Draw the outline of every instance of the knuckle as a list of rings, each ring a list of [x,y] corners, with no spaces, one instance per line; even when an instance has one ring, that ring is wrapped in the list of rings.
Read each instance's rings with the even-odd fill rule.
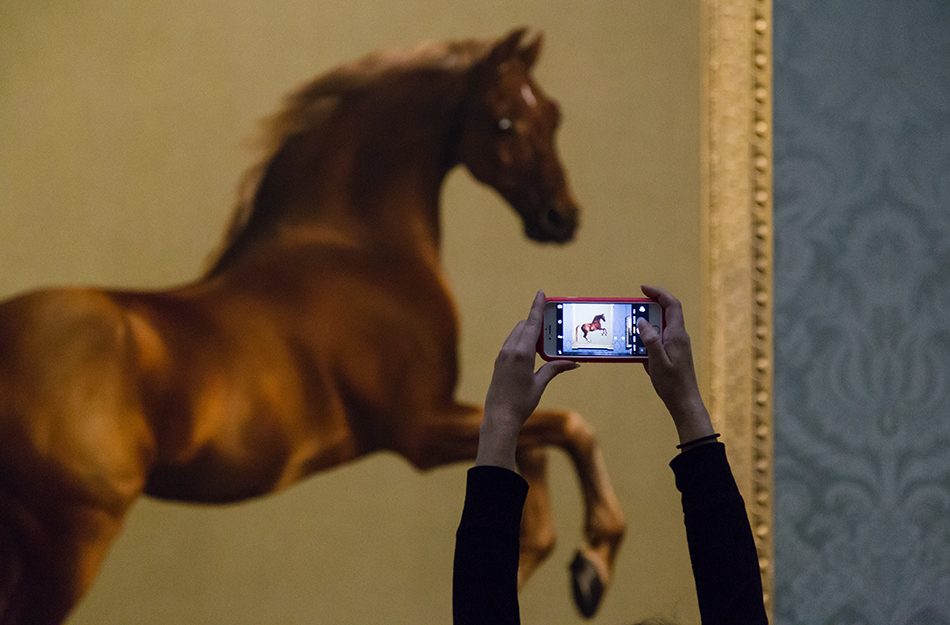
[[[506,347],[500,351],[496,361],[500,363],[519,363],[528,360],[528,354],[524,351],[514,347]]]
[[[521,363],[534,361],[533,352],[529,353],[528,351],[517,350],[512,354],[512,358],[517,362]]]
[[[513,358],[514,352],[511,348],[505,347],[498,354],[496,358],[496,364],[503,364],[509,361]]]

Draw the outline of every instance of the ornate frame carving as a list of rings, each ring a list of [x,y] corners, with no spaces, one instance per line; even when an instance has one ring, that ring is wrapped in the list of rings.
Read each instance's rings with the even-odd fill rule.
[[[772,408],[773,378],[772,323],[772,42],[772,9],[770,0],[703,0],[703,75],[702,216],[704,244],[704,301],[708,400],[714,422],[729,445],[730,461],[747,505],[759,553],[767,611],[772,615],[774,586]]]

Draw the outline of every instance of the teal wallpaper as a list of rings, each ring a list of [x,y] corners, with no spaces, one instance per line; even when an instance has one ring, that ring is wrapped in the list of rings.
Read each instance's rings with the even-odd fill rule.
[[[950,625],[950,3],[946,0],[866,1],[774,0],[776,298],[775,461],[776,493],[776,622],[781,625]]]

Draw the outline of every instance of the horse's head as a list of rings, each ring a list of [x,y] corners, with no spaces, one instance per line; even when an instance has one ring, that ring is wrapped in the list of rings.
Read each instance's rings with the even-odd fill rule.
[[[572,239],[578,222],[578,207],[571,193],[555,148],[555,135],[560,119],[559,107],[534,83],[530,72],[542,47],[540,35],[525,46],[521,43],[525,30],[518,30],[496,42],[473,70],[471,93],[463,124],[459,148],[459,158],[478,180],[495,188],[523,218],[526,236],[538,241],[566,242]]]

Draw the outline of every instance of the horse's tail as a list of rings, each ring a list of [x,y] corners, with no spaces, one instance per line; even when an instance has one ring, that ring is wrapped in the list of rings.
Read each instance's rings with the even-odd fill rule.
[[[579,325],[578,324],[575,328],[574,335],[574,343],[577,343],[578,339],[578,332],[581,326]]]

